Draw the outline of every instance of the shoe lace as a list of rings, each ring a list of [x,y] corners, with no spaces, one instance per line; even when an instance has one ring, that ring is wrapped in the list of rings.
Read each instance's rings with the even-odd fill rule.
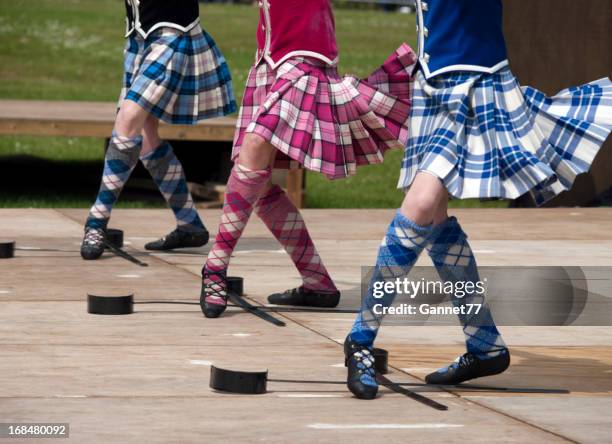
[[[227,302],[228,298],[227,289],[227,284],[225,275],[221,273],[204,272],[204,283],[205,299],[212,298],[220,298]]]
[[[104,233],[102,230],[91,228],[86,231],[85,236],[84,242],[89,245],[98,245],[104,242]]]
[[[352,356],[357,363],[357,367],[361,373],[367,374],[374,378],[376,377],[375,364],[375,359],[368,347],[361,346],[353,347]]]
[[[176,229],[159,239],[162,243],[166,242],[168,240],[175,240],[180,241],[183,236],[181,231],[177,229]]]
[[[451,364],[451,367],[460,368],[464,367],[468,367],[475,362],[476,358],[473,354],[468,352],[461,356],[457,358],[453,364]]]

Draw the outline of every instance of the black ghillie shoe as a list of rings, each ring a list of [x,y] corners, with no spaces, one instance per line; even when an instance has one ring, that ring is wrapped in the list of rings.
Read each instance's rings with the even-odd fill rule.
[[[100,258],[104,252],[105,246],[106,233],[104,229],[86,227],[85,232],[80,251],[82,258],[86,260],[95,260]]]
[[[378,385],[376,379],[375,359],[372,353],[372,348],[361,345],[351,340],[347,337],[344,344],[345,361],[345,365],[348,369],[347,380],[347,387],[358,399],[370,400],[376,397],[378,390]]]
[[[203,270],[203,274],[200,301],[201,310],[206,318],[217,318],[226,310],[228,297],[227,288],[227,281],[224,273],[216,273]]]
[[[505,348],[496,356],[484,359],[479,358],[471,353],[467,353],[458,358],[455,362],[448,366],[426,376],[426,382],[429,384],[442,385],[455,385],[476,378],[494,375],[502,373],[509,367],[510,361],[510,354],[507,348]]]
[[[330,292],[322,292],[313,290],[309,290],[302,287],[292,289],[288,290],[282,293],[277,293],[273,294],[268,297],[268,302],[272,304],[281,305],[287,305],[324,308],[332,308],[337,306],[340,300],[340,291]]]
[[[181,230],[177,228],[161,239],[146,244],[144,249],[155,251],[163,251],[181,248],[198,247],[206,245],[209,239],[209,234],[206,230],[198,232],[189,232]]]

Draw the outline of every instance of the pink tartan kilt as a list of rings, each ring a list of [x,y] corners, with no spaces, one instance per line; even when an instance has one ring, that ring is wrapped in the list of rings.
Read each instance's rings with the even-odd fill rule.
[[[239,116],[232,157],[235,161],[247,132],[259,135],[278,149],[275,167],[282,168],[302,167],[322,173],[331,179],[343,178],[355,174],[357,166],[381,163],[386,149],[404,149],[408,138],[410,75],[417,59],[410,47],[404,43],[386,60],[384,64],[364,81],[351,76],[340,77],[335,67],[325,65],[311,59],[295,58],[289,60],[273,71],[265,62],[253,67],[250,71]]]

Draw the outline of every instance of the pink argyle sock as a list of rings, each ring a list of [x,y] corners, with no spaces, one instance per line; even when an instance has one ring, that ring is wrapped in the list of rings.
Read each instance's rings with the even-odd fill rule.
[[[310,290],[332,292],[337,290],[322,261],[313,243],[299,210],[295,207],[286,194],[279,186],[274,186],[257,201],[255,211],[290,256],[303,279],[303,287]]]
[[[223,212],[215,242],[210,251],[203,271],[206,293],[206,302],[214,304],[225,305],[225,300],[223,296],[227,295],[224,278],[228,267],[231,255],[244,229],[253,210],[254,205],[270,178],[271,169],[259,170],[251,170],[237,163],[232,170],[227,184]]]

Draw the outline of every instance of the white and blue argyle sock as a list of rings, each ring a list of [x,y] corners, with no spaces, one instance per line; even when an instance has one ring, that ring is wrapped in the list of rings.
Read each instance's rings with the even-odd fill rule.
[[[95,203],[91,208],[86,223],[87,228],[105,229],[111,214],[112,209],[138,161],[140,151],[142,144],[142,136],[129,137],[119,136],[114,132],[109,143],[105,157],[103,174],[98,194]]]
[[[361,310],[357,317],[349,335],[350,339],[363,346],[372,346],[383,319],[383,315],[374,312],[374,306],[379,305],[383,307],[391,306],[396,296],[396,292],[386,292],[382,298],[374,298],[374,282],[393,281],[397,278],[404,277],[409,273],[426,245],[432,229],[431,226],[419,226],[401,214],[398,209],[388,229],[379,249],[377,260],[367,293],[363,300]]]
[[[141,157],[141,161],[151,175],[165,199],[171,208],[177,220],[177,228],[186,232],[200,232],[206,230],[197,212],[191,195],[188,189],[187,183],[183,168],[169,143],[165,142],[153,151]]]
[[[451,216],[443,223],[435,227],[430,237],[430,243],[427,247],[430,256],[442,280],[446,282],[472,282],[476,284],[480,279],[475,258],[467,240],[467,236],[455,218]],[[477,314],[473,308],[471,314],[460,314],[459,318],[465,335],[467,351],[482,359],[496,356],[505,350],[506,346],[493,320],[490,309],[485,300],[485,294],[471,293],[467,294],[462,299],[452,295],[453,306],[460,307],[469,304],[480,304],[480,309]]]

